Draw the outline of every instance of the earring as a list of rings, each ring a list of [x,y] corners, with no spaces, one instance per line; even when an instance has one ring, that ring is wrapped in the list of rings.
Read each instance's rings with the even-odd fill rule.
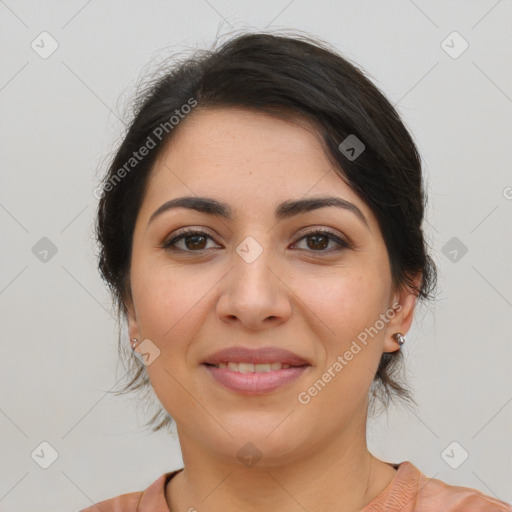
[[[131,340],[131,344],[132,350],[135,350],[135,348],[137,344],[137,340],[138,339],[134,338]]]
[[[401,333],[397,333],[392,336],[395,337],[395,338],[400,347],[405,343],[405,338]]]

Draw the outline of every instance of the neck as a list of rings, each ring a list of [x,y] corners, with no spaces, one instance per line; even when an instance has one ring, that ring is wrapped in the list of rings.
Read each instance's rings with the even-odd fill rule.
[[[260,512],[277,509],[283,512],[295,512],[301,508],[310,512],[333,511],[358,512],[376,497],[390,482],[397,472],[391,466],[373,457],[366,447],[365,424],[324,442],[324,446],[315,446],[311,452],[286,463],[277,465],[263,458],[250,468],[237,461],[223,459],[198,445],[178,430],[183,453],[184,469],[169,482],[166,489],[166,498],[171,512],[194,509],[204,512],[219,510],[227,512],[246,510],[249,503],[251,511]]]

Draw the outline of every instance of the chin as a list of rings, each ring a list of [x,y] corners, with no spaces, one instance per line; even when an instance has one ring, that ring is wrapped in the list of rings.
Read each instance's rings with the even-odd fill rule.
[[[306,444],[306,439],[298,438],[296,434],[299,429],[295,428],[278,426],[282,419],[275,422],[267,429],[267,421],[264,428],[255,419],[255,423],[247,429],[244,423],[239,424],[237,428],[227,428],[234,437],[224,436],[220,439],[211,439],[209,443],[220,457],[231,460],[235,457],[243,464],[248,467],[257,464],[259,468],[279,466],[300,458]]]

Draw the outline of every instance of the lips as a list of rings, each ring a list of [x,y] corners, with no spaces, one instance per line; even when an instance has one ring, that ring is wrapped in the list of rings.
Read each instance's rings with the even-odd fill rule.
[[[206,357],[202,364],[218,366],[221,363],[225,364],[232,363],[267,364],[278,363],[295,367],[302,366],[309,366],[310,364],[307,360],[287,350],[274,347],[251,348],[235,346],[220,350]]]
[[[224,388],[242,395],[259,395],[273,392],[290,385],[306,373],[311,366],[307,360],[287,350],[271,347],[263,347],[258,349],[242,347],[230,347],[211,354],[204,360],[202,365],[213,380]]]

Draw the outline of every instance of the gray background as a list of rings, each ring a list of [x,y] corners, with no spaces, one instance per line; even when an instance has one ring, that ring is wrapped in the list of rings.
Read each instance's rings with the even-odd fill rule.
[[[326,40],[362,67],[397,107],[414,136],[423,158],[430,203],[425,226],[440,273],[438,303],[420,309],[403,349],[407,357],[408,376],[420,408],[394,408],[368,425],[369,446],[375,455],[393,463],[409,459],[428,476],[477,489],[511,502],[512,448],[511,321],[512,293],[511,260],[512,176],[509,158],[512,110],[512,79],[511,1],[360,1],[290,0],[246,2],[222,0],[160,1],[87,1],[48,2],[0,0],[2,63],[0,71],[1,155],[0,221],[1,225],[0,307],[2,336],[0,421],[1,433],[0,511],[74,511],[101,499],[145,488],[163,473],[182,466],[177,439],[163,433],[151,435],[142,428],[147,417],[131,398],[107,393],[124,374],[117,362],[117,330],[107,291],[97,273],[92,233],[96,200],[92,193],[123,128],[123,115],[139,75],[176,50],[209,46],[217,35],[240,29],[298,29]],[[470,44],[465,52],[453,59],[441,44],[455,30]],[[42,461],[50,452],[39,444],[46,440],[59,454],[49,469],[42,469],[30,455],[35,449]],[[60,45],[47,59],[32,49],[32,41],[49,51],[50,39],[40,40],[46,30]],[[45,254],[37,244],[44,236],[51,240],[58,252]],[[445,42],[458,54],[463,41],[450,38]],[[470,455],[456,470],[448,465],[460,462],[465,449]]]

